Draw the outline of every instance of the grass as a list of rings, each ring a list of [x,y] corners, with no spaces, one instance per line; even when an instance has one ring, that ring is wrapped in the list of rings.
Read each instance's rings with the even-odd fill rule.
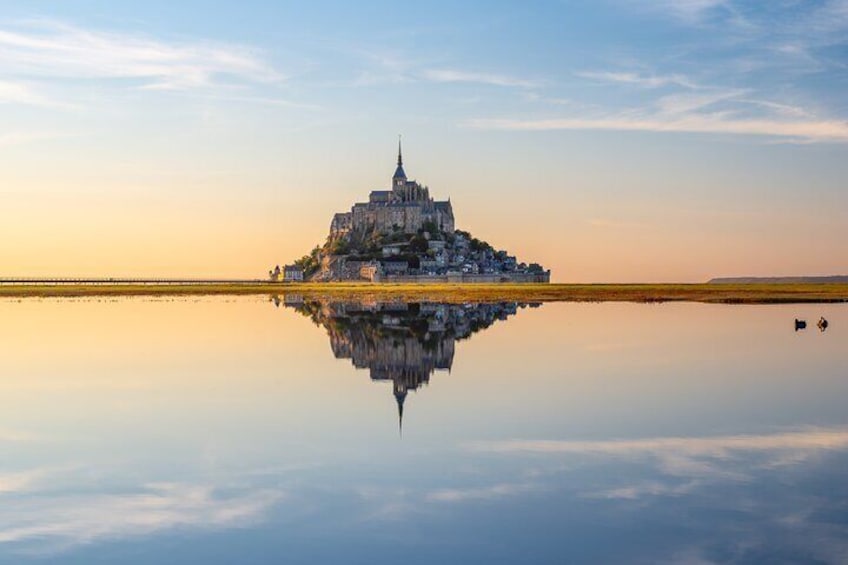
[[[276,295],[296,294],[306,298],[353,299],[451,302],[482,302],[501,301],[542,302],[563,301],[586,302],[618,301],[643,302],[686,301],[694,302],[751,304],[764,303],[803,303],[848,302],[848,283],[825,284],[513,284],[417,284],[229,282],[225,283],[154,284],[113,283],[91,284],[0,284],[0,297],[167,296],[192,295],[248,295],[253,294]]]

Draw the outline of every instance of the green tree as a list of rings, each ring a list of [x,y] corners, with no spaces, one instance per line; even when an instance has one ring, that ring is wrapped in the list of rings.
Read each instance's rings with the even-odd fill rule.
[[[410,244],[410,250],[415,253],[425,253],[428,249],[428,240],[421,235],[416,235],[411,239]]]
[[[440,230],[434,221],[429,220],[424,222],[422,226],[422,230],[431,234],[438,234]]]

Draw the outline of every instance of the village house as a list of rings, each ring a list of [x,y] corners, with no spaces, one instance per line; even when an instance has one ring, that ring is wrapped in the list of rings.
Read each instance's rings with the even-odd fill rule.
[[[304,278],[303,269],[295,265],[286,265],[283,270],[283,282],[302,282]]]

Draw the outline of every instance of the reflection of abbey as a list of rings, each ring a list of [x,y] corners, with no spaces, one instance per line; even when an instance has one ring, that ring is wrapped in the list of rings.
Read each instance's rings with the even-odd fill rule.
[[[287,297],[286,306],[292,307],[326,328],[335,358],[350,359],[356,368],[369,370],[372,381],[392,381],[400,421],[402,421],[404,402],[409,391],[428,384],[430,376],[437,370],[449,371],[453,363],[456,342],[494,323],[516,313],[519,303],[476,304],[472,305],[421,303],[303,301]]]
[[[334,214],[325,243],[300,259],[282,269],[278,266],[269,273],[271,279],[289,282],[310,281],[339,281],[362,280],[374,282],[549,282],[551,273],[535,263],[525,264],[503,250],[497,250],[486,242],[473,237],[467,232],[456,229],[453,208],[450,200],[439,201],[432,198],[428,187],[407,178],[399,144],[397,162],[390,189],[371,191],[367,202],[357,202],[347,211]]]

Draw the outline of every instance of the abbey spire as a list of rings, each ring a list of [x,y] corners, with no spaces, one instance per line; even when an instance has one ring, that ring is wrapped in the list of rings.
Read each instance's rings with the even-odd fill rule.
[[[404,184],[407,178],[405,172],[403,168],[402,153],[401,141],[401,137],[399,135],[398,142],[398,152],[397,167],[393,177],[394,185]]]

